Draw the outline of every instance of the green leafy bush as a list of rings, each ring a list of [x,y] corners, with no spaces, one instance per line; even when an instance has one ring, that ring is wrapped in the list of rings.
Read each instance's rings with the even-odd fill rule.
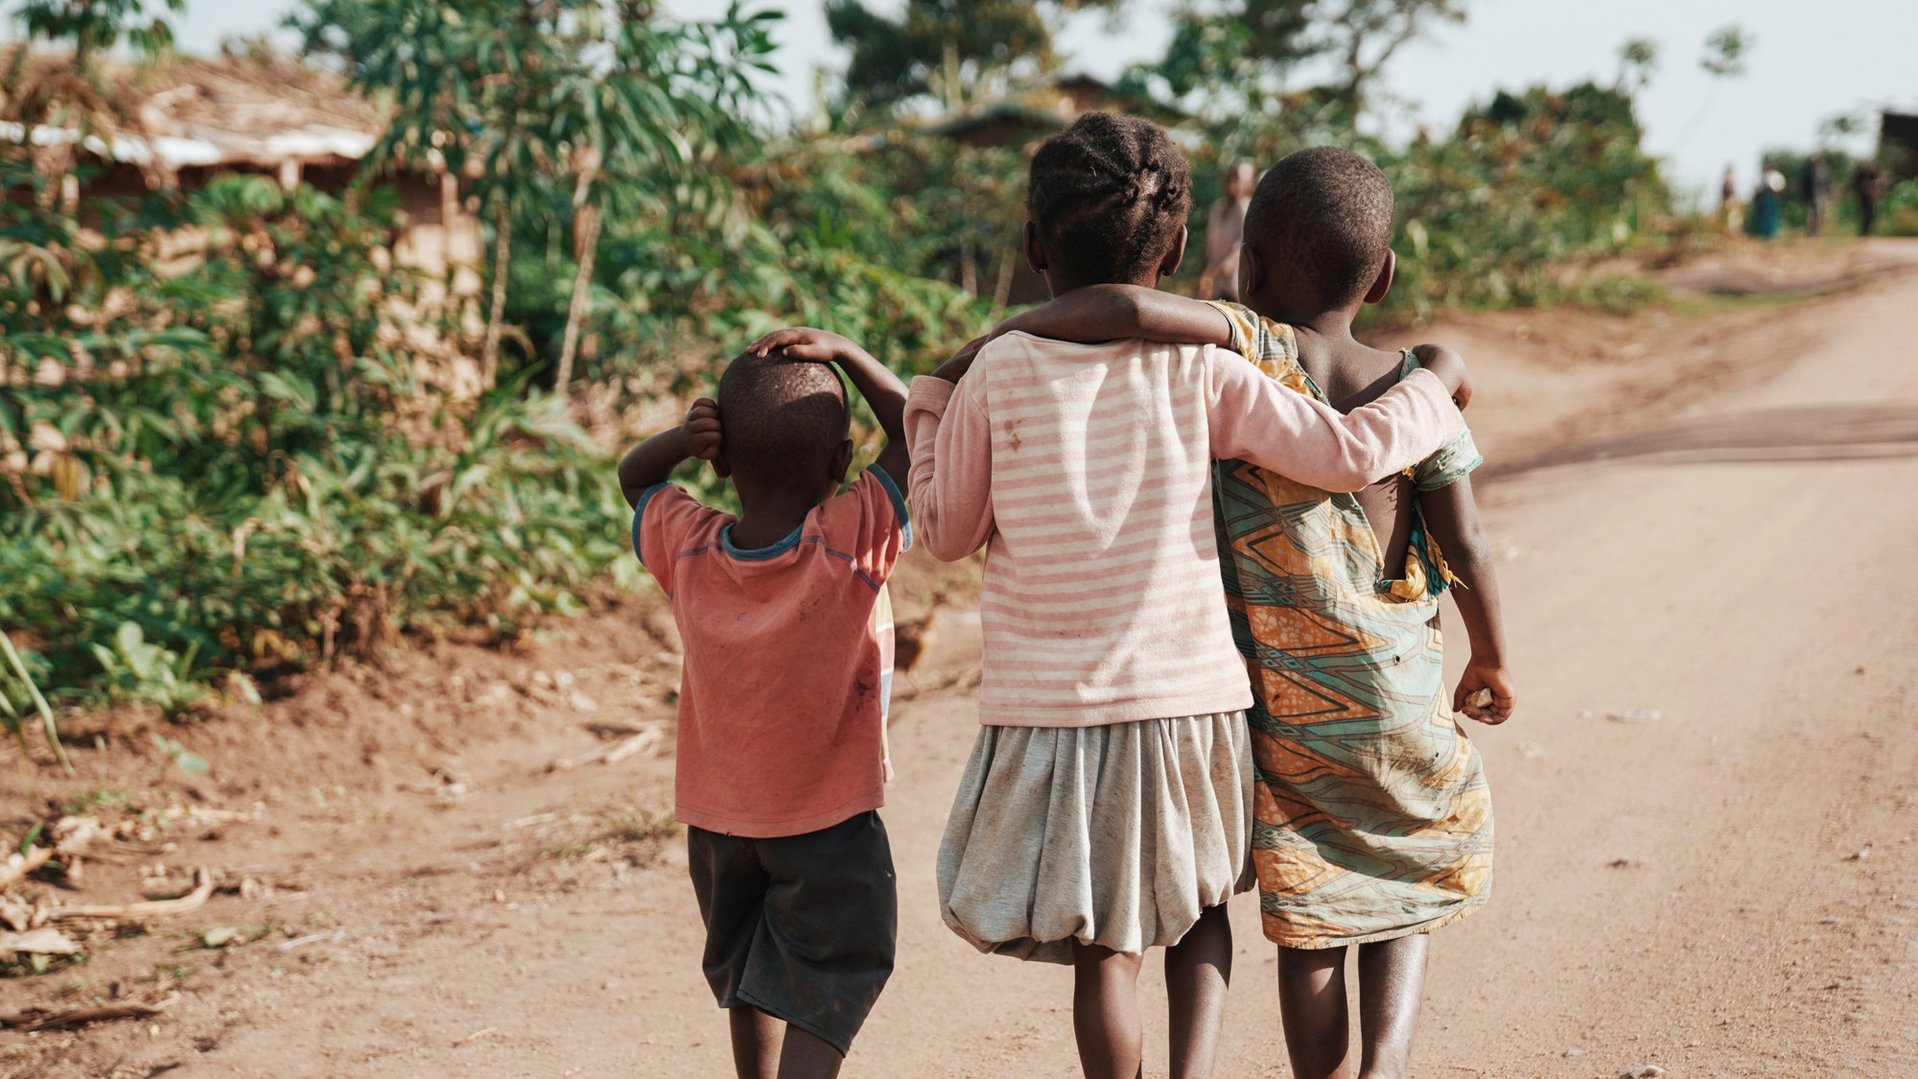
[[[1884,198],[1880,213],[1880,219],[1883,223],[1876,226],[1892,236],[1918,236],[1918,181],[1904,181],[1893,186]]]
[[[261,177],[228,177],[182,199],[125,208],[86,207],[102,223],[98,240],[81,240],[75,221],[21,199],[0,206],[0,236],[45,269],[0,281],[0,311],[8,315],[0,346],[0,447],[13,461],[0,478],[0,628],[19,638],[57,696],[121,696],[181,712],[197,700],[195,682],[231,669],[296,667],[373,648],[392,634],[446,620],[483,624],[501,636],[517,633],[546,613],[579,611],[588,584],[623,554],[623,507],[605,479],[611,462],[569,418],[563,402],[511,384],[475,404],[444,398],[419,376],[446,359],[394,316],[413,284],[384,262],[389,210],[377,197],[357,208],[305,187],[289,194]],[[189,268],[164,276],[146,270],[162,243]],[[191,223],[203,240],[184,254],[176,227]]]
[[[1468,111],[1450,139],[1416,139],[1403,153],[1387,156],[1380,163],[1391,177],[1398,200],[1399,278],[1384,315],[1425,316],[1440,308],[1529,306],[1591,296],[1610,308],[1621,298],[1616,283],[1586,294],[1562,285],[1566,267],[1622,253],[1638,242],[1653,218],[1666,212],[1670,199],[1654,159],[1645,154],[1631,97],[1618,90],[1585,83],[1560,92],[1537,86],[1519,95],[1500,93],[1486,106]]]

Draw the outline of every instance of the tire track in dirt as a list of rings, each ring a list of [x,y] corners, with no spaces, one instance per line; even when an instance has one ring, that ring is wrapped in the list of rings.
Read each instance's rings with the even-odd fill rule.
[[[1853,404],[1849,403],[1762,408],[1728,415],[1678,421],[1661,428],[1633,434],[1577,442],[1515,462],[1489,462],[1474,475],[1475,482],[1488,483],[1546,469],[1605,462],[1684,464],[1834,461],[1918,454],[1918,404]]]

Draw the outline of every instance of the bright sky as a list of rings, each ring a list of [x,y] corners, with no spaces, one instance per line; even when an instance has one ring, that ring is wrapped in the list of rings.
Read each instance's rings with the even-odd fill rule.
[[[1467,102],[1488,98],[1493,90],[1545,81],[1562,86],[1590,76],[1609,81],[1617,72],[1617,48],[1628,36],[1650,37],[1661,45],[1661,68],[1641,99],[1651,150],[1669,158],[1675,180],[1714,189],[1724,165],[1735,164],[1743,187],[1754,182],[1759,152],[1770,145],[1810,145],[1824,117],[1894,103],[1918,108],[1918,72],[1911,63],[1913,42],[1918,42],[1918,2],[1883,0],[1580,0],[1468,0],[1469,20],[1407,47],[1387,70],[1388,87],[1409,102],[1417,118],[1438,128],[1453,122]],[[1133,0],[1116,34],[1099,15],[1073,17],[1059,37],[1070,68],[1110,78],[1132,62],[1159,57],[1171,32],[1172,0]],[[820,0],[769,0],[786,8],[776,87],[801,114],[810,108],[814,67],[843,65],[843,54],[829,39]],[[178,34],[188,51],[210,51],[225,35],[270,31],[299,0],[189,0]],[[1713,89],[1697,63],[1706,36],[1731,22],[1743,26],[1756,40],[1744,75]],[[677,16],[695,18],[723,15],[728,0],[665,0],[664,7]]]

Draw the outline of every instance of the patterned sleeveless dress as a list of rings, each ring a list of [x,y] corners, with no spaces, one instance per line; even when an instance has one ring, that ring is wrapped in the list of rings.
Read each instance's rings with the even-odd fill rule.
[[[1490,898],[1493,830],[1490,795],[1479,755],[1451,711],[1443,673],[1438,601],[1451,580],[1438,547],[1417,519],[1404,567],[1388,577],[1377,539],[1355,497],[1312,489],[1237,460],[1215,465],[1215,524],[1235,639],[1253,674],[1255,704],[1248,712],[1256,772],[1253,847],[1265,935],[1287,948],[1326,948],[1384,940],[1437,928],[1466,915]],[[1236,304],[1218,304],[1233,326],[1235,349],[1289,388],[1326,400],[1300,365],[1293,330]],[[1482,461],[1468,431],[1409,472],[1420,491],[1439,489],[1469,473]],[[1408,352],[1400,377],[1417,365]]]

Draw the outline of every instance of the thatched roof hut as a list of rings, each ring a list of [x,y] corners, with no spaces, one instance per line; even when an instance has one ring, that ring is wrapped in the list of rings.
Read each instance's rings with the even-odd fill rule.
[[[247,171],[275,173],[286,183],[297,182],[304,168],[351,169],[373,146],[384,124],[380,109],[350,90],[336,75],[286,57],[262,54],[208,58],[171,58],[146,64],[112,60],[100,68],[102,105],[117,119],[109,131],[89,135],[83,146],[97,157],[139,170],[151,186],[190,182],[196,172]],[[69,56],[37,51],[23,58],[19,73],[0,88],[0,117],[21,116],[24,96],[53,79],[68,78]],[[30,139],[36,146],[55,147],[77,141],[80,132],[57,123],[33,123],[31,131],[18,120],[0,123],[0,139]],[[12,73],[17,56],[10,49],[0,54],[0,69]]]

